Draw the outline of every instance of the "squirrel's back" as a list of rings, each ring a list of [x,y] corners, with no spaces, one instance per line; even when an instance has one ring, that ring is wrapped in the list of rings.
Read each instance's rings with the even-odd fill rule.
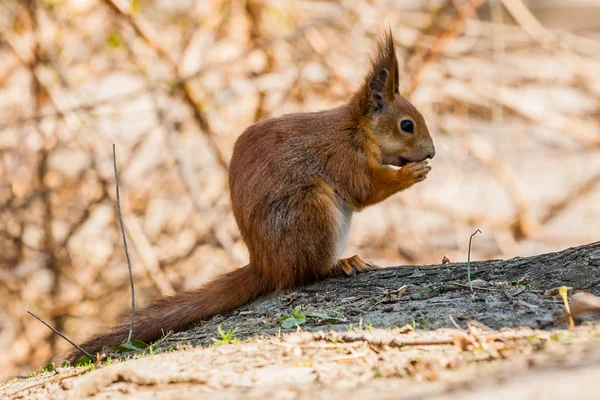
[[[350,138],[350,129],[357,124],[352,119],[347,104],[341,107],[319,112],[289,114],[261,121],[247,128],[236,141],[231,159],[229,181],[232,199],[234,203],[242,197],[247,198],[248,201],[263,200],[267,197],[277,197],[289,192],[295,192],[297,188],[309,184],[316,178],[327,179],[327,164],[332,162],[334,158],[340,156],[339,148]]]

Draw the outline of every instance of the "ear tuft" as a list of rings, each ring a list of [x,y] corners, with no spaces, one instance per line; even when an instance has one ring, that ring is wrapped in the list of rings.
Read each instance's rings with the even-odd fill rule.
[[[366,77],[362,90],[363,106],[363,112],[369,112],[381,110],[384,106],[386,102],[393,100],[395,94],[399,94],[399,71],[394,42],[391,30],[388,30],[379,41],[376,50],[371,59],[371,66],[370,71]]]

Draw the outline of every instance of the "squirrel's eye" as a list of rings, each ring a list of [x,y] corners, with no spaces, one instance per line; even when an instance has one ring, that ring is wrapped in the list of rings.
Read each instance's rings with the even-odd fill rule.
[[[414,125],[413,125],[412,121],[408,120],[405,119],[400,122],[400,128],[404,131],[408,133],[413,133],[414,129]]]

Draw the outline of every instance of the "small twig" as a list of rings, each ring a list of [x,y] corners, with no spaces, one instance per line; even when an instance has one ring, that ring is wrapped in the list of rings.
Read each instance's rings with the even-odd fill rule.
[[[500,289],[490,288],[484,287],[474,286],[476,287],[471,287],[472,290],[476,290],[494,292],[498,292],[502,290]],[[466,288],[470,288],[470,286],[465,284],[462,284],[458,282],[452,281],[454,282],[449,282],[453,285],[459,287]]]
[[[484,0],[467,0],[457,9],[457,13],[450,22],[447,27],[439,27],[434,23],[428,33],[436,36],[435,42],[431,48],[427,50],[425,54],[419,56],[419,63],[413,71],[412,76],[407,89],[403,91],[403,95],[410,96],[418,87],[423,73],[427,67],[436,62],[442,56],[444,51],[450,43],[458,37],[466,22],[477,10],[480,6],[484,4]],[[447,1],[445,6],[440,8],[440,13],[451,7],[455,7],[452,1]],[[440,21],[445,22],[445,18],[436,18]],[[439,29],[439,32],[435,32]]]
[[[149,345],[149,349],[157,349],[163,343],[173,334],[173,330],[170,330],[159,340],[151,345],[150,347]]]
[[[89,353],[68,338],[63,334],[47,323],[39,317],[28,310],[27,312],[54,332],[57,334],[73,346],[90,358],[95,360],[96,358],[95,356]]]
[[[482,233],[478,228],[470,237],[468,251],[468,279],[469,287],[471,291],[472,294],[473,292],[473,288],[471,280],[471,264],[470,266],[471,249],[472,239],[474,235],[478,233]]]
[[[501,0],[503,4],[511,15],[524,30],[529,35],[543,46],[547,46],[551,43],[558,41],[552,33],[543,26],[524,3],[522,0]]]
[[[389,344],[390,347],[395,347],[397,348],[407,346],[428,346],[447,345],[454,344],[454,338],[448,338],[446,339],[433,339],[429,340],[425,339],[421,340],[392,340]]]
[[[95,366],[93,367],[98,367],[98,366],[107,356],[106,352],[100,352],[102,353],[98,353],[98,356],[95,361],[93,365]]]
[[[347,355],[336,357],[332,359],[328,360],[325,361],[327,362],[335,362],[348,361],[361,358],[367,357],[369,354],[368,352],[362,352],[358,353],[355,353]]]
[[[385,293],[374,291],[360,290],[356,290],[356,292],[366,294],[383,295],[385,295]]]
[[[461,328],[454,319],[452,315],[449,315],[449,317],[452,323],[455,327],[461,331],[465,332],[465,329]]]
[[[297,344],[282,342],[271,342],[271,344],[277,347],[282,347],[288,349],[294,348],[311,349],[338,349],[342,348],[347,349],[354,349],[362,347],[365,345],[365,341],[356,341],[358,342],[342,343],[324,343],[320,342],[304,344]]]
[[[134,284],[131,265],[126,238],[124,226],[121,212],[119,190],[117,167],[116,158],[116,151],[115,144],[113,144],[113,160],[115,180],[116,194],[117,207],[118,215],[120,223],[121,232],[124,244],[125,252],[128,266],[131,289],[131,316],[129,333],[127,343],[131,342],[133,332],[135,313],[135,301]]]

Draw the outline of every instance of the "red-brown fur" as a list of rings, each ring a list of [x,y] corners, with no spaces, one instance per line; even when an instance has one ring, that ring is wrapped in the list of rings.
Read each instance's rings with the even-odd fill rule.
[[[193,323],[234,309],[263,295],[348,272],[348,265],[359,271],[369,266],[356,258],[338,260],[351,213],[376,203],[425,179],[430,169],[425,160],[434,156],[434,146],[422,116],[398,91],[398,68],[392,36],[389,32],[380,42],[363,85],[346,105],[327,111],[286,115],[249,126],[236,142],[230,164],[229,179],[234,215],[250,255],[249,265],[224,275],[196,290],[161,299],[138,311],[134,331],[135,339],[150,342],[171,330],[178,331]],[[118,346],[127,336],[129,323],[125,322],[109,332],[92,338],[81,346],[89,352],[101,352],[102,346]],[[414,123],[414,134],[403,132],[398,125],[406,117]],[[397,170],[385,164],[404,166]],[[69,358],[74,359],[80,354],[74,351]]]

